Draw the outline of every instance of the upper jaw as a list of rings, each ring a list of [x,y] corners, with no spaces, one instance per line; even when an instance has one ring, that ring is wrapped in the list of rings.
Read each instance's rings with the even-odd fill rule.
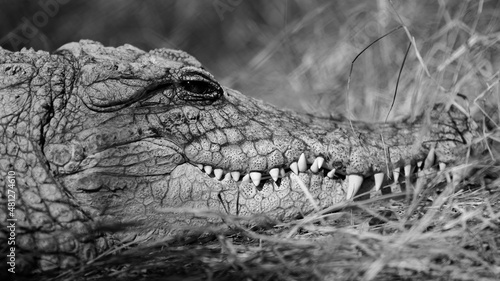
[[[346,174],[353,186],[348,197],[353,195],[364,177],[374,176],[376,188],[380,188],[381,180],[386,175],[397,178],[403,168],[407,176],[415,168],[422,168],[426,160],[442,164],[451,163],[463,158],[463,151],[467,149],[469,140],[462,139],[471,129],[461,121],[466,117],[452,110],[448,112],[436,107],[432,112],[430,130],[420,119],[413,123],[370,124],[358,122],[350,123],[340,119],[330,119],[304,115],[278,109],[248,98],[240,98],[240,94],[234,91],[227,91],[225,97],[229,102],[229,109],[213,111],[219,120],[227,117],[227,112],[239,112],[238,127],[217,127],[210,132],[224,135],[229,129],[236,130],[243,138],[231,144],[227,137],[220,143],[216,136],[211,139],[202,134],[185,146],[184,151],[189,162],[216,179],[231,178],[236,181],[251,181],[258,187],[264,177],[276,181],[288,172],[299,173],[304,172],[319,173],[323,172],[328,177],[334,177],[335,173]]]
[[[253,172],[260,172],[275,177],[284,169],[296,170],[310,165],[315,173],[322,168],[333,169],[348,174],[356,174],[367,175],[394,168],[391,165],[403,165],[424,157],[428,149],[413,144],[415,134],[420,127],[407,124],[403,126],[371,125],[355,122],[352,128],[345,120],[322,118],[281,110],[250,98],[243,98],[239,93],[226,89],[225,104],[199,111],[190,107],[183,108],[184,115],[192,115],[196,111],[197,123],[188,126],[184,125],[184,135],[188,135],[184,149],[184,153],[189,162],[204,169],[217,171],[216,177],[229,173],[249,174]],[[386,149],[391,149],[390,158],[387,159]],[[397,131],[404,129],[405,137]],[[385,135],[388,144],[383,143]]]

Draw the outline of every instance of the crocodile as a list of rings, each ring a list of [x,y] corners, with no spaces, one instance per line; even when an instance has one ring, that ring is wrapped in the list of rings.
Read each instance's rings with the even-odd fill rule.
[[[49,270],[69,267],[94,258],[113,245],[124,241],[128,231],[161,238],[177,226],[217,223],[220,219],[167,210],[206,210],[247,217],[258,213],[282,222],[353,198],[367,182],[377,196],[384,181],[403,181],[399,174],[408,177],[415,168],[461,163],[474,147],[475,123],[456,106],[437,105],[416,118],[384,123],[368,123],[340,117],[322,117],[281,109],[222,86],[194,57],[180,50],[157,49],[147,52],[130,45],[107,47],[90,39],[64,45],[53,53],[24,49],[18,52],[0,49],[0,144],[1,202],[0,216],[2,247],[14,255],[19,270]],[[96,227],[107,223],[119,223],[130,226],[124,231],[112,234]]]

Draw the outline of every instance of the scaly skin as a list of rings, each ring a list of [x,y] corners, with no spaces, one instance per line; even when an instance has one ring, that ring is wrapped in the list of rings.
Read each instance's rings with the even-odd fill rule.
[[[0,49],[0,162],[2,205],[7,206],[8,174],[15,173],[15,202],[17,266],[26,268],[31,263],[44,270],[68,266],[91,259],[135,230],[140,235],[162,236],[177,224],[203,224],[208,220],[185,214],[170,214],[162,212],[162,208],[179,207],[212,210],[241,215],[264,213],[273,218],[282,220],[310,212],[313,207],[298,183],[301,179],[318,205],[323,208],[346,199],[347,183],[336,176],[326,177],[327,172],[334,169],[359,183],[351,185],[351,194],[356,192],[362,179],[424,160],[432,147],[439,162],[452,163],[462,160],[473,133],[466,116],[453,109],[446,111],[441,106],[430,112],[430,119],[421,118],[412,123],[370,124],[339,119],[321,118],[280,109],[221,86],[195,59],[184,52],[162,49],[145,52],[128,45],[111,49],[89,40],[64,45],[54,54],[24,50],[16,53]],[[119,233],[93,232],[95,226],[110,223],[134,223],[133,227]],[[7,238],[6,224],[10,214],[2,207],[0,214],[2,229],[0,238]],[[289,177],[290,165],[300,170],[298,177]],[[276,182],[267,177],[270,173],[281,178]],[[317,156],[325,161],[318,167]]]

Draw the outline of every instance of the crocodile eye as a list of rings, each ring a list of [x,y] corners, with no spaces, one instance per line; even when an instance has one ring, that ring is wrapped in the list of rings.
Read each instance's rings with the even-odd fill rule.
[[[181,85],[185,90],[198,95],[202,95],[213,92],[217,91],[217,89],[210,83],[203,81],[184,81],[180,83],[182,84]]]
[[[178,87],[182,89],[179,98],[186,101],[212,102],[220,98],[223,93],[223,90],[220,85],[204,77],[200,77],[200,75],[188,77],[178,83]]]

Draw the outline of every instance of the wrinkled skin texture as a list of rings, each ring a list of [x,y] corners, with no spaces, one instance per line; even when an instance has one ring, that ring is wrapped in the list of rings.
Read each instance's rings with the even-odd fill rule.
[[[312,211],[313,207],[304,194],[296,177],[291,179],[289,167],[304,153],[309,166],[319,156],[326,159],[320,172],[303,171],[298,176],[321,209],[346,199],[346,182],[337,176],[356,174],[368,179],[375,173],[392,173],[393,169],[424,160],[430,149],[434,146],[436,160],[445,163],[459,162],[463,159],[474,130],[469,128],[469,120],[457,110],[439,107],[417,120],[384,124],[350,123],[343,119],[321,118],[280,109],[221,86],[195,59],[184,52],[162,49],[145,52],[129,45],[113,48],[89,41],[66,44],[53,54],[25,50],[15,53],[0,49],[0,163],[2,203],[7,206],[8,173],[15,172],[15,202],[17,265],[21,267],[31,264],[43,270],[70,266],[94,257],[135,230],[136,234],[160,237],[177,225],[208,223],[207,219],[185,214],[163,212],[164,208],[185,207],[191,209],[206,209],[244,216],[261,213],[278,220],[286,220]],[[95,232],[95,226],[110,223],[135,223],[123,233]],[[238,181],[228,176],[218,180],[198,168],[199,164],[227,172],[240,172]],[[257,187],[251,182],[242,182],[242,177],[252,171],[262,172],[263,178]],[[0,211],[1,239],[7,239],[6,225],[10,214],[3,207]],[[272,167],[286,169],[276,183],[267,176]],[[338,174],[332,178],[326,177],[324,172],[335,168]]]

